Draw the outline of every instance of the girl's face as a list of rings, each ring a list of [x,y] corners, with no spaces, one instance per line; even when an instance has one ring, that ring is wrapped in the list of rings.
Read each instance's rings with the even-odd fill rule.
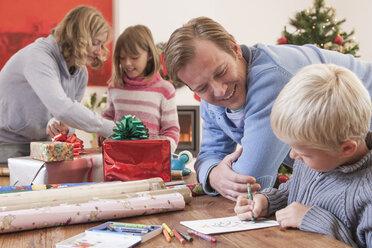
[[[152,58],[147,51],[143,50],[138,45],[136,49],[138,52],[138,54],[132,54],[128,53],[123,49],[121,49],[120,54],[120,64],[123,71],[129,79],[130,78],[145,77],[145,71],[148,61]]]
[[[107,41],[108,35],[107,33],[96,36],[96,37],[93,38],[92,42],[92,46],[87,49],[88,52],[87,57],[87,65],[91,66],[91,65],[95,63],[96,59],[102,55],[102,51],[103,47]]]

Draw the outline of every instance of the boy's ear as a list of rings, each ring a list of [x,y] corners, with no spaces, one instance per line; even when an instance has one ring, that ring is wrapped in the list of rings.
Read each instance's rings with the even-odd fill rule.
[[[341,144],[341,150],[342,154],[346,157],[349,157],[353,155],[357,151],[358,145],[356,141],[352,139],[350,139],[345,142]]]

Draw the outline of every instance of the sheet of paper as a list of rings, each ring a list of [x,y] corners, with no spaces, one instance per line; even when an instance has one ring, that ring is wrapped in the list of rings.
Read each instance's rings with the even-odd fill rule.
[[[244,221],[240,220],[236,215],[231,217],[218,218],[190,221],[182,221],[179,223],[185,226],[198,232],[206,234],[211,234],[231,232],[263,228],[265,228],[279,225],[277,221],[269,220],[261,218],[257,219],[254,221]]]

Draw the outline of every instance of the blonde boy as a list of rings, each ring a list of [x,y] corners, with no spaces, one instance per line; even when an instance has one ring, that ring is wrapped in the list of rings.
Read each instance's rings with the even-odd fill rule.
[[[268,216],[274,213],[279,224],[285,228],[291,227],[306,231],[316,232],[328,235],[354,247],[372,247],[372,185],[370,181],[372,177],[372,134],[369,130],[371,114],[371,99],[368,92],[355,74],[345,68],[329,64],[317,64],[308,66],[299,71],[282,90],[274,104],[271,115],[271,125],[274,132],[277,137],[291,146],[290,155],[295,161],[293,174],[288,182],[280,185],[279,189],[267,188],[254,195],[253,200],[249,200],[246,196],[240,196],[235,207],[235,211],[240,219],[249,219],[253,217]]]

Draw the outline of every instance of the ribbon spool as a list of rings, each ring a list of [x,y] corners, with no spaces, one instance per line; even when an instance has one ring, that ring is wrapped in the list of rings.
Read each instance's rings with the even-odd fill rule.
[[[187,168],[184,166],[191,162],[193,156],[191,153],[191,152],[184,150],[186,151],[181,151],[178,155],[174,154],[172,154],[171,165],[171,170],[180,170],[184,172],[184,174],[189,172],[185,172]],[[174,156],[178,156],[178,158],[174,158]]]

